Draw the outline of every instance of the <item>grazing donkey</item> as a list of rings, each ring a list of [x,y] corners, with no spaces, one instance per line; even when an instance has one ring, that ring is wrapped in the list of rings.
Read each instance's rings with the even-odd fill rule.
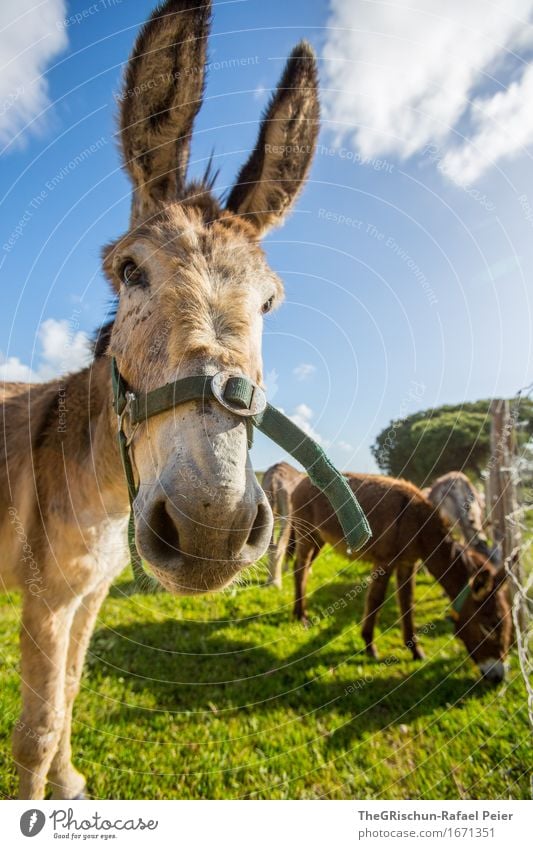
[[[503,568],[498,571],[475,550],[459,546],[449,535],[446,524],[416,486],[406,481],[377,475],[347,474],[348,481],[368,518],[374,534],[369,542],[356,556],[371,561],[375,569],[366,597],[362,633],[368,655],[377,656],[372,636],[376,619],[385,597],[390,576],[395,570],[404,641],[416,660],[423,657],[414,629],[413,618],[413,597],[416,562],[422,559],[428,570],[441,585],[452,603],[451,612],[456,620],[456,632],[484,676],[493,681],[502,681],[505,671],[504,663],[511,641],[511,612],[505,584],[506,573]],[[295,584],[295,617],[306,622],[306,585],[309,566],[326,542],[343,549],[343,539],[337,520],[326,499],[306,477],[295,489],[292,496],[293,511],[291,520],[296,539]]]
[[[431,486],[422,491],[429,501],[438,508],[441,515],[452,529],[459,529],[466,543],[480,553],[486,557],[494,558],[495,553],[490,547],[483,529],[484,507],[484,498],[476,489],[465,474],[459,471],[451,471],[435,480]]]
[[[303,479],[305,475],[286,462],[280,462],[270,467],[265,473],[261,484],[273,512],[274,518],[278,520],[279,528],[279,534],[276,542],[273,531],[269,552],[269,583],[279,588],[282,586],[282,567],[291,540],[291,526],[290,522],[292,493],[297,484]]]
[[[4,386],[0,472],[0,517],[3,532],[2,573],[4,587],[22,589],[22,713],[14,731],[13,748],[20,779],[21,798],[42,799],[47,780],[54,798],[77,798],[84,792],[85,779],[71,764],[71,719],[85,654],[97,614],[111,582],[127,563],[128,495],[117,444],[117,423],[112,404],[110,357],[115,356],[121,375],[133,392],[143,393],[187,375],[212,375],[226,368],[262,382],[261,341],[262,317],[282,299],[282,283],[267,264],[258,240],[270,227],[280,223],[304,184],[316,142],[319,115],[316,64],[312,50],[304,41],[294,49],[262,122],[257,143],[222,208],[211,192],[211,182],[187,182],[186,173],[193,122],[202,100],[210,2],[169,0],[158,7],[138,37],[126,71],[120,118],[121,151],[133,188],[130,230],[104,250],[104,269],[118,300],[116,317],[98,336],[93,365],[62,380],[62,400],[68,419],[58,428],[59,399],[57,382],[33,386],[14,384]],[[137,547],[162,585],[174,593],[198,593],[225,587],[244,566],[262,557],[271,539],[272,512],[249,463],[245,420],[219,404],[194,400],[142,422],[133,432],[125,420],[139,490],[134,505]]]

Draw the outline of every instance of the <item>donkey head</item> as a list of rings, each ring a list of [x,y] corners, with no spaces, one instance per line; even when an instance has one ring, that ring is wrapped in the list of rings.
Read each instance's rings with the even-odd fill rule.
[[[510,647],[512,636],[512,624],[511,611],[506,584],[506,573],[503,567],[498,570],[486,559],[472,549],[463,549],[460,555],[471,574],[469,581],[469,591],[455,623],[457,636],[464,642],[468,652],[486,679],[495,683],[501,682],[505,676],[505,659]]]
[[[262,317],[282,300],[283,284],[268,265],[258,242],[271,226],[281,223],[306,179],[316,141],[319,114],[316,65],[312,49],[304,42],[295,48],[264,116],[255,148],[223,206],[211,194],[211,181],[187,182],[186,174],[193,123],[201,101],[211,3],[197,0],[171,0],[159,6],[140,32],[127,68],[121,103],[121,136],[124,164],[134,186],[130,231],[104,250],[104,269],[118,296],[118,307],[108,347],[132,392],[145,392],[188,375],[211,374],[224,370],[262,382]],[[250,467],[245,421],[214,402],[185,404],[143,422],[134,433],[131,451],[140,489],[134,504],[137,547],[163,585],[173,592],[196,593],[226,586],[242,567],[258,559],[266,551],[272,532],[272,513]]]

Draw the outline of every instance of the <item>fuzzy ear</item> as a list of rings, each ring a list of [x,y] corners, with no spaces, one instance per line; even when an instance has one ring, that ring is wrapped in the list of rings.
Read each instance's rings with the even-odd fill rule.
[[[281,223],[285,214],[294,202],[304,183],[313,157],[319,126],[318,76],[315,56],[312,47],[303,40],[292,52],[280,81],[263,117],[256,146],[248,161],[241,170],[227,201],[227,209],[244,217],[254,225],[260,235],[273,226]]]
[[[504,584],[508,577],[508,573],[503,565],[496,573],[494,577],[494,585],[495,589],[500,588]]]
[[[465,561],[465,565],[468,565],[465,560],[466,550],[464,546],[460,544],[450,536],[451,542],[451,558],[453,561],[461,559]]]
[[[492,568],[488,567],[483,567],[474,574],[470,580],[470,584],[472,596],[476,602],[480,602],[487,598],[490,593],[495,589],[495,577]]]
[[[121,102],[120,125],[123,157],[134,186],[132,210],[132,223],[138,224],[155,212],[161,204],[179,197],[185,181],[193,123],[202,101],[207,38],[209,30],[211,5],[210,0],[168,0],[158,6],[139,34],[126,70]]]

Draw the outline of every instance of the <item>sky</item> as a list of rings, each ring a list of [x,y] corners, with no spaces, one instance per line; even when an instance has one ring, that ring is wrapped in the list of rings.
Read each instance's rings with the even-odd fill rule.
[[[216,192],[227,190],[255,142],[259,117],[295,43],[305,36],[313,45],[319,58],[322,118],[320,138],[309,180],[289,220],[264,240],[268,260],[285,281],[286,303],[265,320],[263,355],[268,397],[321,442],[341,469],[375,471],[370,445],[390,421],[420,409],[490,397],[511,396],[533,380],[531,315],[533,255],[533,0],[388,0],[291,0],[221,0],[215,2],[206,95],[195,129],[189,175],[201,174],[212,151],[219,170]],[[100,248],[128,228],[130,188],[119,161],[116,131],[116,97],[134,35],[154,4],[145,0],[2,0],[0,7],[0,272],[2,299],[0,314],[0,380],[48,380],[87,363],[88,339],[106,316],[111,298],[100,268]],[[258,434],[253,452],[254,467],[261,470],[282,457],[282,451]]]

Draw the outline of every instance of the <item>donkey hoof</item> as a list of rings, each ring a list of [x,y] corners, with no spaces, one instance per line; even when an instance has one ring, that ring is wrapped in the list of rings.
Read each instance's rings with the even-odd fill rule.
[[[425,657],[425,652],[419,647],[415,647],[412,651],[413,660],[418,661],[424,660],[426,656]]]
[[[87,788],[85,785],[80,792],[76,796],[72,797],[72,800],[87,800],[88,796],[86,794]]]
[[[297,608],[293,608],[293,616],[295,620],[303,626],[307,628],[309,621],[305,613]]]
[[[372,644],[371,644],[366,646],[365,651],[366,655],[371,658],[377,660],[378,658],[378,654],[376,649],[374,645]]]

